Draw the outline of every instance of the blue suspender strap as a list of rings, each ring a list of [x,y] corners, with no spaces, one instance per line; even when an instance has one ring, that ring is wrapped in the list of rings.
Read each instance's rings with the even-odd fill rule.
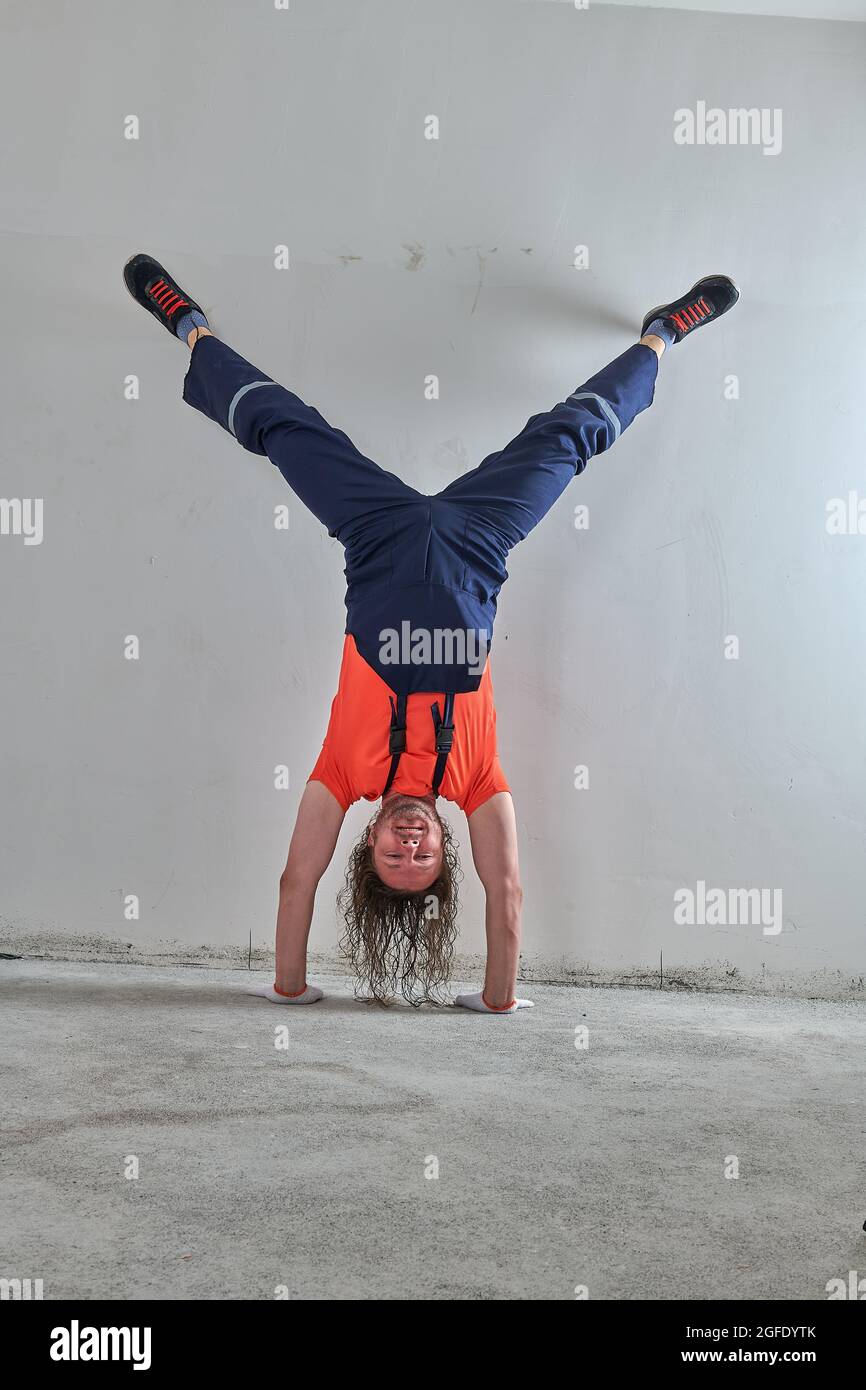
[[[435,749],[437,754],[432,783],[433,796],[438,796],[453,742],[454,729],[453,716],[455,696],[453,692],[445,695],[444,714],[435,702],[430,706],[436,733]],[[382,794],[383,798],[390,789],[396,776],[401,756],[406,749],[406,727],[407,695],[399,694],[396,701],[390,696],[391,718],[389,737],[389,752],[391,756],[391,765]]]
[[[396,775],[401,755],[406,750],[406,726],[407,696],[403,694],[398,694],[396,704],[393,698],[389,697],[391,708],[391,721],[389,739],[389,751],[392,760],[387,779],[382,795],[384,797],[390,789]]]
[[[435,702],[430,706],[436,733],[436,749],[437,755],[432,784],[433,795],[438,797],[446,767],[448,756],[453,744],[454,724],[453,726],[454,692],[445,694],[444,714],[440,713],[439,704]]]

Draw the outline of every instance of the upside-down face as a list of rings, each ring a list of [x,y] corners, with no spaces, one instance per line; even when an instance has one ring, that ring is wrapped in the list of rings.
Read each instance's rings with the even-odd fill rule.
[[[443,839],[441,823],[435,809],[433,798],[417,798],[394,793],[385,799],[368,836],[374,868],[384,884],[393,889],[410,893],[421,893],[435,882],[442,868],[443,854]]]

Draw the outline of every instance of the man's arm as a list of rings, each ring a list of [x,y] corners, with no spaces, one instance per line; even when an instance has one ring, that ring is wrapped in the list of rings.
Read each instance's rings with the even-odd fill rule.
[[[519,871],[516,822],[512,798],[508,792],[500,792],[491,797],[468,818],[473,863],[486,893],[486,914],[487,962],[482,1000],[493,1009],[503,1009],[514,1000],[520,948],[520,923],[523,896]]]
[[[333,794],[320,782],[312,781],[307,784],[300,803],[290,844],[286,866],[280,879],[276,939],[276,990],[287,996],[303,993],[306,982],[307,945],[317,886],[332,858],[345,813]]]

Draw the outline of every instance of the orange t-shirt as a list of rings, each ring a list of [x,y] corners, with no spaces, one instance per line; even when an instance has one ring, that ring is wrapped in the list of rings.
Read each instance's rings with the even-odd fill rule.
[[[388,749],[391,712],[389,687],[358,653],[353,636],[345,636],[338,691],[332,703],[330,719],[322,750],[309,779],[324,783],[345,810],[358,799],[376,800],[382,795],[392,761]],[[455,694],[453,743],[439,794],[461,807],[468,816],[497,792],[510,790],[497,757],[495,708],[488,661],[477,692]],[[430,705],[435,701],[443,711],[445,694],[421,692],[408,695],[406,722],[406,751],[402,753],[392,790],[407,795],[430,795],[436,759],[435,730]]]

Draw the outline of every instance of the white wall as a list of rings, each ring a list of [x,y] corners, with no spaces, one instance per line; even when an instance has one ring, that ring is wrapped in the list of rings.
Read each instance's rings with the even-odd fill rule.
[[[343,626],[341,551],[295,503],[288,535],[272,530],[273,505],[291,497],[278,473],[179,400],[187,354],[133,304],[120,281],[123,260],[139,248],[155,252],[206,307],[218,333],[345,428],[363,450],[425,491],[438,490],[629,345],[644,311],[708,271],[732,272],[744,289],[740,308],[662,361],[655,407],[582,476],[512,559],[493,647],[502,759],[515,793],[525,873],[527,968],[562,978],[589,969],[601,980],[659,968],[687,980],[842,993],[863,988],[864,724],[866,537],[827,535],[826,502],[863,486],[865,27],[854,24],[554,4],[293,0],[288,12],[226,0],[130,7],[92,0],[84,8],[6,5],[3,20],[3,413],[5,496],[44,498],[44,543],[0,536],[4,722],[0,832],[4,949],[177,949],[270,946],[276,887],[299,794],[319,749],[336,680]],[[672,112],[697,103],[783,109],[783,150],[675,145]],[[711,886],[782,889],[785,930],[674,925],[673,893],[702,879]],[[321,894],[313,946],[331,949],[344,846]],[[462,949],[482,950],[481,901],[467,859]],[[288,763],[293,790],[272,790],[273,766]],[[140,895],[141,921],[124,921],[123,894]],[[291,271],[272,268],[277,243],[291,247]],[[441,376],[441,400],[424,401],[426,374]],[[141,660],[123,660],[123,638],[140,636]],[[590,530],[574,531],[573,507],[589,504]],[[573,790],[574,765],[589,765],[590,790]],[[592,268],[572,269],[574,245],[586,243]],[[438,143],[422,135],[429,112],[442,121]],[[140,377],[141,400],[124,400],[124,378]],[[140,117],[141,139],[122,138],[128,114]],[[740,660],[724,660],[725,635],[739,637]],[[366,805],[349,815],[344,844],[364,821]],[[740,400],[723,399],[727,375],[740,378]]]
[[[733,13],[748,16],[770,15],[780,17],[793,17],[859,21],[866,19],[866,0],[529,0],[529,3],[550,4],[564,4],[577,9],[609,5],[647,6],[656,8]]]

